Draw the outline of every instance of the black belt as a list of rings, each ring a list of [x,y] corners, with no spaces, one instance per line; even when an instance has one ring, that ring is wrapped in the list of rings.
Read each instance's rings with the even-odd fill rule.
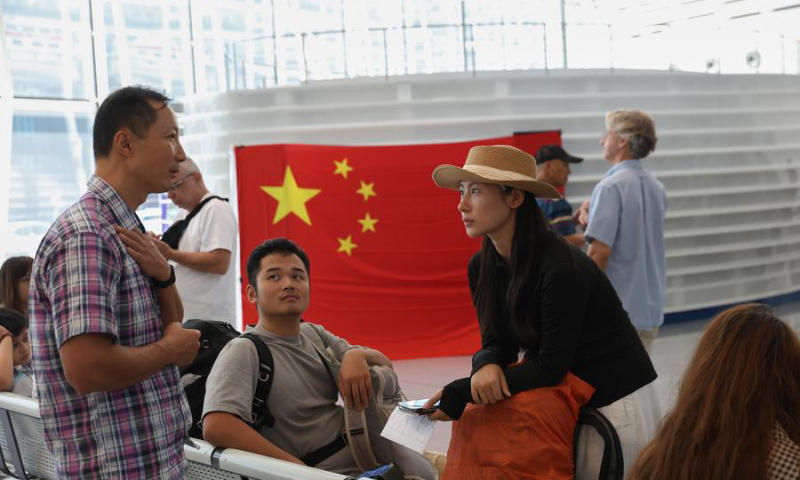
[[[343,433],[328,444],[307,454],[300,459],[303,463],[309,466],[315,466],[338,452],[348,445],[346,434]]]

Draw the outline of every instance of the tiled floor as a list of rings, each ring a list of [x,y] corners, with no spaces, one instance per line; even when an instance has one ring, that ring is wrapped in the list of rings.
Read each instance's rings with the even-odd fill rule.
[[[709,319],[667,325],[663,326],[653,345],[652,359],[659,377],[655,383],[663,413],[669,410],[674,401],[679,381],[694,352],[695,346],[703,330]],[[395,367],[406,395],[411,399],[428,397],[444,385],[457,378],[467,376],[470,370],[471,360],[470,356],[404,360],[393,361]],[[446,452],[450,437],[450,424],[439,423],[427,448],[433,451]],[[800,303],[792,303],[775,309],[778,315],[792,325],[796,331],[800,332]]]

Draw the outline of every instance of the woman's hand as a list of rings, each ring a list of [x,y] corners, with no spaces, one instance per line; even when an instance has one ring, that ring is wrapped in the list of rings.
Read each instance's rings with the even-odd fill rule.
[[[454,420],[451,418],[441,410],[437,409],[436,411],[428,415],[427,416],[429,420],[434,421],[450,421]],[[423,408],[430,408],[437,402],[441,399],[443,393],[443,389],[441,389],[438,391],[424,403]]]
[[[127,251],[140,266],[145,274],[150,277],[160,281],[165,281],[169,279],[171,274],[170,266],[151,239],[144,234],[136,230],[128,230],[116,224],[114,227],[126,248]]]
[[[503,370],[499,365],[490,363],[480,368],[471,378],[471,393],[474,403],[482,405],[496,403],[507,397],[511,396]]]
[[[368,406],[368,401],[372,394],[372,383],[369,371],[369,366],[364,356],[364,351],[356,348],[347,351],[344,355],[342,361],[338,379],[339,389],[347,408],[354,408],[358,411],[361,411]]]

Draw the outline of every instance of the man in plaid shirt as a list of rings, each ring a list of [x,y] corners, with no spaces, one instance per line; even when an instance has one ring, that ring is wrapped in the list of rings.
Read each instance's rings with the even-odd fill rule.
[[[185,154],[179,142],[176,116],[164,95],[144,87],[125,87],[111,94],[97,110],[93,135],[96,172],[88,181],[88,192],[54,221],[38,248],[31,277],[30,320],[34,372],[36,376],[46,443],[54,455],[58,478],[182,479],[186,466],[183,450],[191,417],[180,383],[177,365],[189,364],[199,348],[199,332],[181,329],[183,306],[174,284],[174,272],[146,235],[135,210],[145,201],[148,194],[168,191]]]

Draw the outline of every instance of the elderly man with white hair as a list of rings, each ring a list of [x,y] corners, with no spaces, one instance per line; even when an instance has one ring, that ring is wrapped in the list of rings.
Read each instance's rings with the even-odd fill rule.
[[[585,227],[585,237],[589,245],[588,254],[607,275],[621,300],[647,351],[650,352],[659,327],[663,323],[666,282],[666,268],[664,230],[664,221],[667,208],[667,200],[664,186],[650,173],[644,169],[641,161],[655,149],[657,139],[653,120],[648,114],[635,110],[618,110],[606,114],[606,131],[600,141],[606,159],[612,166],[595,188],[589,201],[583,205],[580,218]]]
[[[211,194],[205,185],[202,174],[193,160],[188,158],[182,164],[168,195],[175,205],[182,209],[173,225],[158,239],[155,235],[151,236],[164,257],[175,265],[176,284],[184,305],[184,320],[197,319],[225,321],[234,324],[236,319],[235,304],[235,270],[238,224],[232,208],[226,199]]]

